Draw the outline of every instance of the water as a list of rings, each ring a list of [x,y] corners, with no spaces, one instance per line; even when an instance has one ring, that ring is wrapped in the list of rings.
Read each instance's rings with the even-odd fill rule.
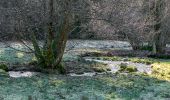
[[[118,66],[122,63],[127,63],[129,67],[130,66],[135,66],[137,68],[138,72],[150,74],[152,73],[152,70],[151,65],[147,65],[142,63],[135,63],[130,61],[124,62],[126,61],[116,61],[102,60],[93,59],[90,57],[86,57],[85,60],[89,61],[93,61],[102,63],[106,64],[110,67],[111,71],[111,72],[115,73],[119,71],[120,70],[120,66]]]
[[[27,77],[31,77],[38,74],[37,72],[32,72],[28,71],[22,72],[24,71],[9,71],[9,76],[14,78]]]
[[[71,73],[68,75],[73,76],[87,76],[91,77],[96,75],[96,73],[94,72],[90,73],[79,74]]]

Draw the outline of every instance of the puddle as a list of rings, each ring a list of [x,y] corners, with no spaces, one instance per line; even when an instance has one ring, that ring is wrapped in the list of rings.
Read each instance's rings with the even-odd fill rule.
[[[14,78],[27,77],[31,77],[38,74],[36,73],[38,72],[33,72],[25,71],[27,72],[17,71],[9,71],[9,76]]]
[[[126,63],[123,61],[115,61],[101,60],[93,59],[89,57],[86,57],[85,60],[89,61],[93,61],[102,63],[106,64],[110,67],[111,71],[111,72],[116,73],[118,70],[119,72],[120,66],[118,66],[122,63]],[[135,63],[128,61],[129,62],[125,62],[130,66],[135,66],[137,68],[138,72],[150,74],[152,73],[152,70],[151,65],[147,65],[142,63]]]
[[[96,75],[96,73],[94,72],[92,73],[88,73],[80,74],[70,73],[69,76],[90,76],[91,77]]]

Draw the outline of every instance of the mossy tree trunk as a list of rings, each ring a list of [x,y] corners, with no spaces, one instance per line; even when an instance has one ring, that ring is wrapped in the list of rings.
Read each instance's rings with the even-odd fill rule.
[[[62,65],[61,67],[61,62],[64,52],[66,45],[68,35],[70,27],[70,12],[66,10],[70,10],[68,9],[66,9],[64,13],[63,19],[57,32],[55,31],[54,20],[54,0],[50,0],[49,3],[49,16],[48,31],[47,36],[45,40],[46,41],[43,48],[40,48],[39,44],[38,46],[38,41],[36,39],[34,34],[32,34],[32,42],[34,47],[35,53],[35,55],[37,59],[39,66],[49,69],[58,69],[62,74],[64,71],[64,69]],[[69,0],[67,0],[66,3],[65,7],[67,8]]]
[[[160,53],[165,53],[166,42],[165,39],[166,35],[165,34],[167,33],[163,33],[161,30],[163,17],[164,3],[165,5],[164,0],[155,0],[154,3],[153,7],[151,9],[152,12],[151,12],[153,16],[154,20],[152,21],[154,21],[153,26],[154,34],[152,42],[153,53],[155,54]]]

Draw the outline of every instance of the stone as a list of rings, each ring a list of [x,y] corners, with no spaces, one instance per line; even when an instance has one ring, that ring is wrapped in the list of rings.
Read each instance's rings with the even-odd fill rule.
[[[122,63],[119,65],[121,69],[123,69],[127,68],[128,64],[129,63]]]
[[[134,66],[128,66],[126,69],[126,71],[131,72],[137,72],[138,71],[136,67]]]
[[[106,70],[105,69],[96,67],[97,68],[93,68],[94,71],[99,73],[106,72]]]
[[[121,59],[125,62],[130,61],[128,60],[130,59],[126,58]]]

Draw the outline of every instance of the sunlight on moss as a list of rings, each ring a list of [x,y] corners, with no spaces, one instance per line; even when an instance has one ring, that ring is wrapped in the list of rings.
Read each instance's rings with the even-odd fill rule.
[[[135,63],[139,63],[148,64],[149,65],[154,63],[155,62],[157,61],[155,59],[147,58],[129,58],[129,60]]]
[[[51,82],[51,86],[52,85],[57,87],[64,84],[64,81],[62,80],[52,80]]]
[[[118,98],[116,94],[114,93],[109,93],[111,94],[106,94],[106,100],[110,100]]]
[[[4,53],[4,49],[0,49],[0,54],[3,54]]]
[[[76,50],[79,51],[84,52],[82,51],[87,52],[95,52],[100,53],[104,53],[104,51],[96,49],[88,48],[84,49],[80,49]],[[105,50],[105,52],[106,52],[106,51]]]
[[[34,55],[34,57],[32,57],[32,61],[37,61],[37,59]]]
[[[152,64],[152,66],[153,72],[151,76],[154,77],[155,77],[162,80],[166,80],[170,81],[170,63],[168,62],[159,62],[161,63],[156,63]]]
[[[107,64],[99,63],[92,63],[91,66],[95,72],[100,72],[98,73],[104,72],[111,71],[111,70],[108,66]]]
[[[19,58],[23,58],[24,57],[24,53],[19,52],[15,54],[17,55],[16,56]]]
[[[133,87],[133,82],[134,81],[130,80],[131,79],[123,75],[118,75],[118,77],[115,77],[117,78],[113,80],[113,79],[109,77],[105,77],[101,78],[102,81],[106,83],[106,84],[110,86],[113,85],[116,87],[128,88]]]

